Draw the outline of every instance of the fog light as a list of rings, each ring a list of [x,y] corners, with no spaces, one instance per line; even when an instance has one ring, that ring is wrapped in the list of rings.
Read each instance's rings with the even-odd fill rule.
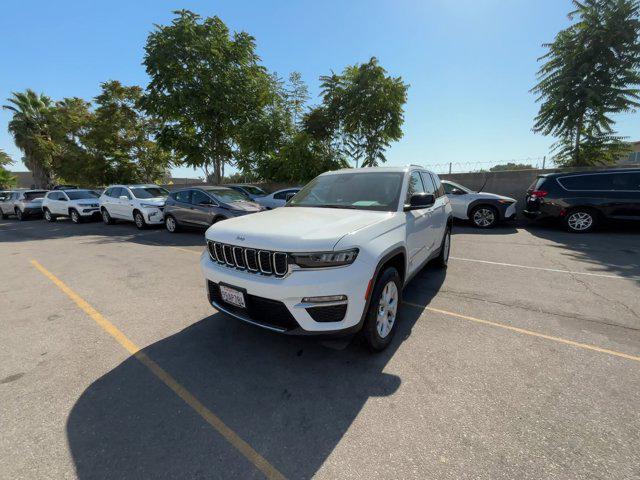
[[[346,301],[347,299],[346,295],[335,295],[331,296],[327,296],[305,297],[302,299],[302,303],[322,303],[337,302]]]

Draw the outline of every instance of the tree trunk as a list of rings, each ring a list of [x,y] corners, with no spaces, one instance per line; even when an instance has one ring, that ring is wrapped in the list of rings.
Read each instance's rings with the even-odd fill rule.
[[[574,148],[573,156],[574,156],[574,166],[580,166],[580,137],[581,131],[583,124],[583,115],[581,115],[578,120],[578,123],[576,128],[576,132]]]

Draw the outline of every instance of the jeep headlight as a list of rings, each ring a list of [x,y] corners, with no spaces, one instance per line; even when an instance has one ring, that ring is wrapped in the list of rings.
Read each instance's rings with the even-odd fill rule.
[[[354,262],[358,254],[358,248],[340,251],[326,252],[299,253],[292,253],[290,255],[293,263],[302,268],[317,268],[341,266],[350,264]]]

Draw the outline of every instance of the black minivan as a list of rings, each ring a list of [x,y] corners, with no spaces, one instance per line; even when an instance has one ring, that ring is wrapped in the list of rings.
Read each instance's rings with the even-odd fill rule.
[[[629,169],[594,170],[587,172],[555,173],[540,175],[527,191],[524,215],[533,219],[552,218],[561,220],[568,231],[575,232],[589,232],[604,220],[623,220],[640,221],[640,169]]]

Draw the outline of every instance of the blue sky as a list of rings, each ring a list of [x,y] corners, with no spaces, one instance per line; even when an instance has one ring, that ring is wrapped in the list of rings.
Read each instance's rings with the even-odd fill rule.
[[[141,64],[145,41],[154,24],[169,24],[174,9],[186,8],[205,16],[219,15],[232,30],[244,30],[256,37],[258,52],[267,68],[284,76],[295,70],[300,71],[312,94],[311,104],[318,101],[318,77],[376,56],[391,75],[400,76],[411,85],[405,110],[404,137],[387,151],[389,165],[416,163],[438,168],[451,161],[455,168],[464,168],[470,162],[482,165],[547,156],[552,140],[530,132],[538,106],[529,90],[534,84],[542,43],[552,40],[556,32],[568,24],[569,0],[508,0],[262,1],[113,1],[30,1],[4,0],[0,7],[3,33],[0,45],[0,99],[6,99],[11,92],[30,88],[58,99],[69,95],[92,99],[99,92],[99,83],[109,79],[145,86],[148,80]],[[9,112],[0,110],[0,146],[16,160],[13,170],[23,170],[19,153],[7,131]],[[640,113],[619,116],[618,131],[633,140],[639,140]],[[181,176],[200,176],[201,172],[178,167],[173,174]]]

